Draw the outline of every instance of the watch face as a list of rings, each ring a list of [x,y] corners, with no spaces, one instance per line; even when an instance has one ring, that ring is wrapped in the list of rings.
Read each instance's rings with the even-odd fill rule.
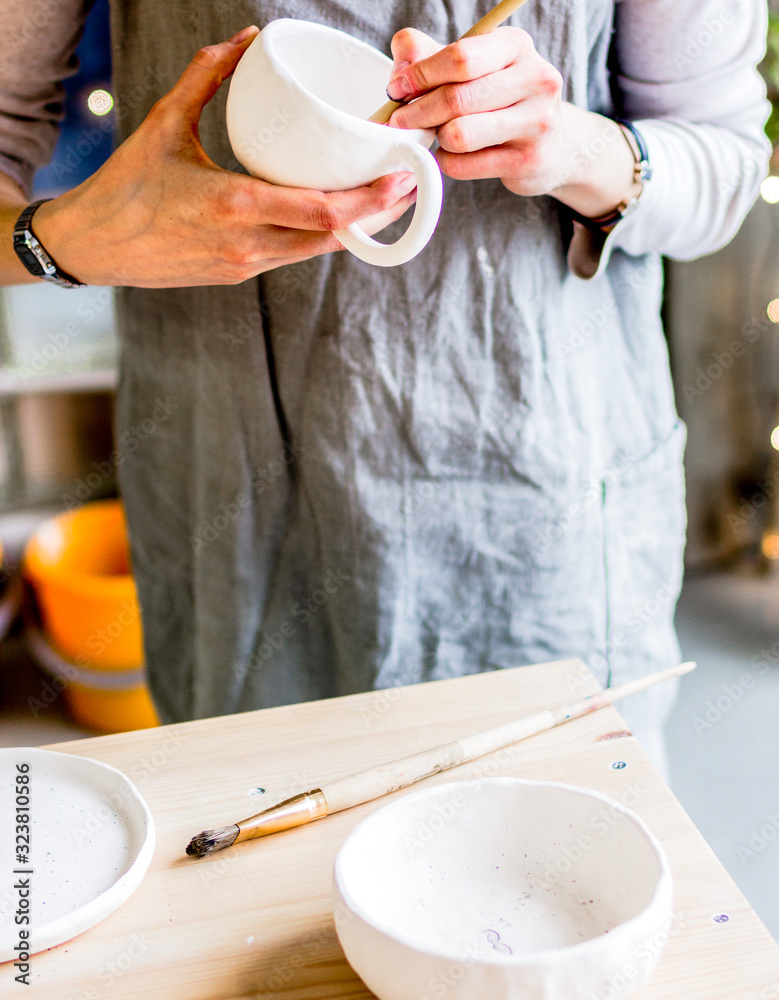
[[[81,283],[58,271],[55,264],[30,228],[30,220],[40,202],[27,207],[18,219],[14,229],[12,242],[17,255],[28,271],[34,276],[63,287],[71,288],[78,287]]]
[[[20,231],[15,231],[13,235],[13,245],[18,257],[30,273],[37,277],[44,277],[45,271],[30,241],[36,239],[28,229]]]

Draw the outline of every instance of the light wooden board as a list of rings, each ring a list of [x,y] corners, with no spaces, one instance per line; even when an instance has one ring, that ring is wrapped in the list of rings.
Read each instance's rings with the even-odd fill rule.
[[[393,797],[387,797],[302,828],[242,845],[198,862],[183,853],[189,838],[204,828],[225,825],[320,782],[592,692],[596,684],[577,681],[582,665],[569,661],[192,723],[59,745],[52,748],[92,757],[118,767],[134,780],[157,820],[158,848],[144,883],[121,909],[79,938],[32,958],[32,985],[25,989],[12,981],[11,966],[0,966],[0,995],[40,1000],[246,1000],[320,1000],[371,997],[347,964],[336,939],[330,904],[331,869],[337,850],[357,822]],[[633,807],[665,846],[675,878],[675,923],[656,972],[635,998],[646,1000],[779,1000],[779,950],[632,737],[616,735],[626,727],[614,708],[604,710],[523,742],[496,762],[487,757],[427,780],[436,783],[490,774],[564,781],[598,790]],[[267,790],[263,796],[248,794],[259,785]],[[713,915],[725,913],[726,923],[714,922]]]

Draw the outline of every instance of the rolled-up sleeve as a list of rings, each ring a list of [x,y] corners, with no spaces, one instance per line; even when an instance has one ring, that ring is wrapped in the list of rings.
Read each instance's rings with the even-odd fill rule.
[[[34,171],[49,161],[57,140],[58,124],[62,119],[64,91],[62,81],[76,72],[78,64],[74,53],[83,32],[84,21],[94,0],[2,0],[0,9],[0,170],[14,179],[29,197]]]
[[[756,198],[768,164],[771,149],[764,130],[770,107],[762,78],[756,68],[765,51],[767,8],[762,0],[617,0],[615,18],[616,91],[622,116],[634,122],[646,140],[653,172],[636,209],[614,228],[593,262],[592,273],[601,273],[613,249],[620,248],[633,256],[655,251],[675,259],[691,259],[717,250],[731,240]]]

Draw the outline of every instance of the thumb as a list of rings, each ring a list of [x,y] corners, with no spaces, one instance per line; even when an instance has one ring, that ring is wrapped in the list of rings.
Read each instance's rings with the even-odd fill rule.
[[[395,33],[391,43],[391,49],[394,61],[392,78],[403,69],[412,63],[432,56],[443,47],[432,38],[424,33],[412,28],[407,28]]]
[[[244,29],[227,41],[206,47],[199,50],[188,65],[175,85],[170,92],[174,105],[182,116],[194,123],[198,122],[204,106],[211,100],[225,79],[232,75],[240,59],[260,30],[257,26],[253,25]]]

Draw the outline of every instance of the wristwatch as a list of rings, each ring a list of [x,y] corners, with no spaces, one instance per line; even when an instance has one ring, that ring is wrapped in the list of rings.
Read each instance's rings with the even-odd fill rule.
[[[634,181],[643,185],[652,178],[652,169],[645,140],[633,123],[621,118],[615,121],[629,146],[634,159]],[[595,230],[608,231],[638,208],[640,199],[643,193],[643,186],[638,195],[627,201],[623,201],[612,211],[605,215],[595,218],[586,217],[574,210],[569,208],[569,213],[573,219],[589,229]]]
[[[13,232],[13,245],[18,257],[31,274],[44,280],[65,288],[75,288],[85,285],[59,268],[34,234],[31,225],[32,217],[40,205],[52,199],[42,199],[28,205],[22,212],[16,222]]]

